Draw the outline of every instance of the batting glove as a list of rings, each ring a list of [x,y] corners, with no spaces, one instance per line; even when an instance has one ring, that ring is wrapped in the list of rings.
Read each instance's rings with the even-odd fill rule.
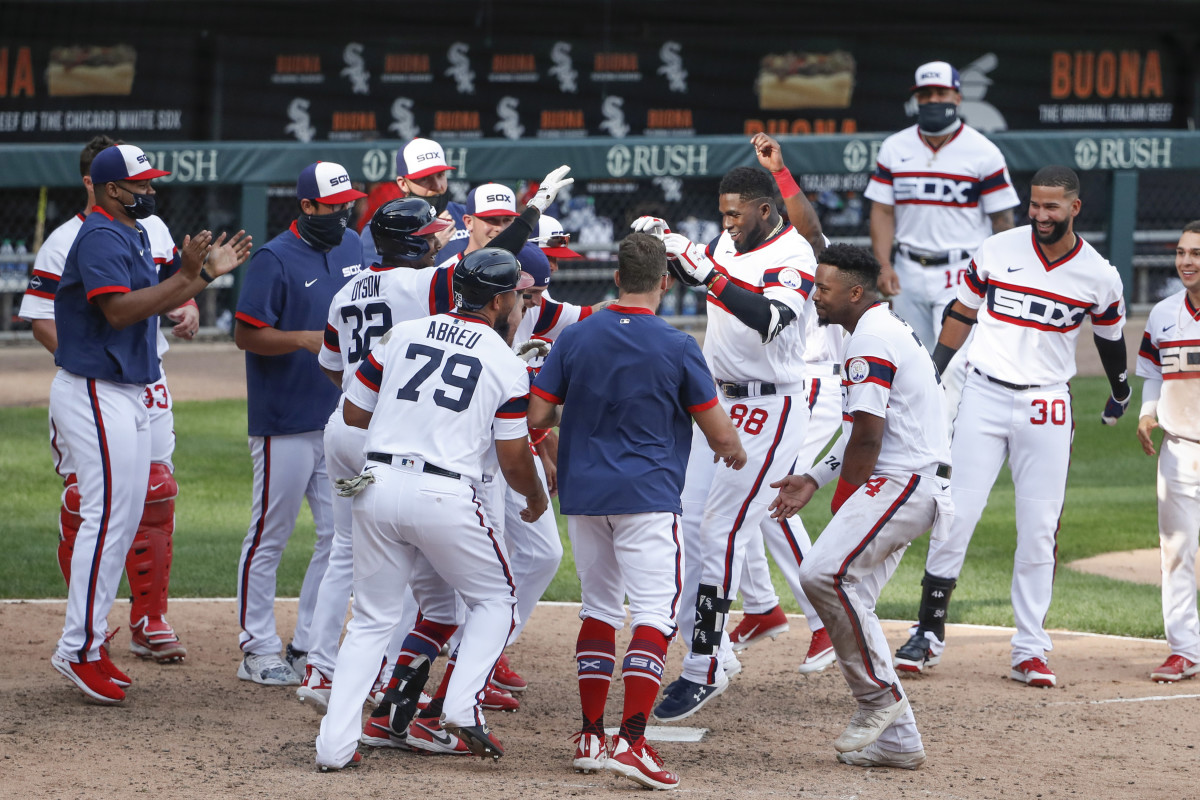
[[[671,232],[667,223],[663,219],[651,216],[643,216],[635,220],[631,225],[631,229],[635,232],[649,234],[661,239],[666,234]]]
[[[543,358],[548,355],[552,345],[551,342],[540,339],[530,339],[517,346],[516,350],[516,354],[528,363],[532,361],[536,358]]]
[[[681,269],[691,278],[700,283],[705,283],[715,270],[715,266],[705,253],[703,248],[689,240],[681,234],[675,233],[667,233],[662,237],[668,257],[678,260]]]
[[[1124,413],[1129,406],[1132,395],[1132,391],[1127,386],[1127,393],[1124,399],[1118,400],[1115,396],[1111,395],[1106,404],[1101,416],[1102,423],[1109,426],[1116,425],[1119,419]]]
[[[527,205],[537,207],[540,212],[544,212],[554,200],[558,192],[565,187],[573,184],[574,179],[565,177],[570,170],[568,165],[563,165],[547,174],[540,184],[537,192]]]

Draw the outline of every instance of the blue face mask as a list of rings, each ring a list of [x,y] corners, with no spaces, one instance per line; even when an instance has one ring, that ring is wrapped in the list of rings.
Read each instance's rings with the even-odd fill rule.
[[[131,193],[134,202],[130,205],[122,204],[126,212],[132,219],[139,220],[145,219],[154,214],[156,209],[155,195],[146,194],[138,194],[124,187],[120,187]]]
[[[932,136],[944,135],[951,132],[957,127],[958,119],[958,106],[951,102],[931,102],[918,105],[918,128],[921,133]]]

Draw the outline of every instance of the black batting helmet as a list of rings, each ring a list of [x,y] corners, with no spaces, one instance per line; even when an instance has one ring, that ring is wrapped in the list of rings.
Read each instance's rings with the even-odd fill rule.
[[[465,310],[478,310],[484,307],[497,295],[518,289],[522,281],[522,271],[516,258],[511,252],[497,248],[482,248],[466,255],[455,267],[452,280],[456,307]]]
[[[419,260],[429,252],[431,246],[423,237],[443,230],[452,225],[450,221],[439,219],[434,209],[423,199],[416,197],[406,197],[387,202],[376,211],[370,223],[371,232],[378,253],[383,257],[389,256],[411,261]]]

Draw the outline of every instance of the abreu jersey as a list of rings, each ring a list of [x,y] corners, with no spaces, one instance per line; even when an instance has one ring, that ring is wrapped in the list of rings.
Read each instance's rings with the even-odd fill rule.
[[[883,304],[879,303],[870,308],[859,318],[855,330],[846,341],[843,370],[844,413],[848,415],[861,410],[884,419],[884,431],[875,470],[878,474],[891,472],[933,474],[939,464],[950,465],[950,446],[946,429],[945,395],[931,357],[910,326]]]
[[[707,252],[721,274],[740,287],[785,303],[797,316],[774,340],[764,345],[760,334],[740,321],[710,293],[707,297],[709,312],[703,351],[714,377],[719,381],[749,382],[754,380],[778,384],[780,393],[798,393],[805,374],[805,335],[810,315],[815,314],[810,297],[815,278],[816,262],[811,245],[788,224],[781,232],[747,253],[738,253],[728,233],[724,232]]]
[[[378,341],[396,324],[447,311],[451,306],[450,282],[452,278],[452,268],[433,268],[415,269],[403,267],[387,268],[376,265],[361,273],[338,291],[330,305],[323,346],[318,356],[319,364],[330,371],[342,371],[342,391],[347,391],[359,366]]]
[[[895,207],[895,238],[898,243],[922,251],[940,253],[958,249],[972,252],[993,231],[988,215],[1018,206],[1019,202],[1003,157],[998,148],[979,132],[965,124],[935,151],[923,139],[914,125],[888,137],[879,150],[876,167],[864,196],[874,201]]]
[[[345,396],[349,402],[373,413],[363,451],[418,458],[443,469],[456,472],[476,482],[482,480],[484,457],[495,441],[525,438],[529,383],[525,362],[516,356],[497,332],[481,318],[452,313],[399,323],[382,338],[360,366]]]
[[[85,219],[83,213],[77,213],[53,231],[38,250],[30,280],[21,303],[18,316],[29,321],[40,319],[54,319],[54,297],[60,281],[68,253]],[[147,234],[156,267],[161,274],[163,266],[174,262],[178,255],[171,233],[161,218],[153,215],[138,222]],[[159,358],[166,352],[170,345],[158,325],[156,344]],[[157,315],[152,322],[157,326],[159,321]]]
[[[1120,340],[1125,322],[1125,308],[1122,283],[1118,271],[1077,234],[1075,248],[1054,263],[1048,262],[1037,244],[1032,226],[1022,226],[992,236],[978,249],[959,288],[958,299],[967,306],[978,310],[978,323],[966,356],[970,364],[989,376],[1014,384],[1039,386],[1066,382],[1076,373],[1075,352],[1081,323],[1089,315],[1096,335],[1112,341]]]
[[[1191,303],[1185,289],[1155,304],[1150,313],[1138,356],[1136,374],[1146,379],[1163,381],[1157,409],[1159,423],[1167,433],[1200,442],[1200,309]]]

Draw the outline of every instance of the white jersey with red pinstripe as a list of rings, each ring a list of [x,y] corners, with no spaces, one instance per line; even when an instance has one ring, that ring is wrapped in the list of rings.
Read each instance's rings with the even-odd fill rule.
[[[452,268],[411,269],[402,267],[386,268],[375,265],[361,273],[339,290],[330,306],[323,346],[318,356],[319,365],[331,371],[342,371],[342,392],[347,391],[357,368],[379,339],[397,323],[421,318],[448,310],[452,301]]]
[[[1156,411],[1158,421],[1165,431],[1178,437],[1200,441],[1200,309],[1191,303],[1185,289],[1155,304],[1148,317],[1143,338],[1138,355],[1136,373],[1148,381],[1162,381]]]
[[[1054,262],[1047,261],[1031,227],[1022,226],[989,237],[977,251],[958,293],[959,302],[978,311],[978,323],[966,354],[970,365],[991,377],[1017,385],[1048,385],[1066,382],[1076,373],[1075,352],[1081,324],[1085,317],[1090,317],[1095,335],[1111,341],[1120,341],[1126,317],[1122,283],[1117,270],[1077,234],[1074,248]]]
[[[949,139],[935,150],[930,147],[914,125],[888,137],[880,148],[875,169],[865,193],[867,199],[895,207],[895,240],[900,244],[925,252],[973,251],[992,231],[989,215],[1019,205],[1019,200],[999,149],[979,132],[964,123]]]
[[[764,345],[760,334],[739,320],[712,295],[707,295],[709,306],[708,322],[703,351],[716,380],[737,382],[760,381],[774,383],[782,387],[796,387],[787,391],[798,394],[805,375],[805,336],[808,317],[814,313],[810,297],[814,281],[816,262],[811,245],[788,224],[782,231],[749,252],[738,253],[727,231],[708,250],[708,254],[720,272],[738,286],[786,304],[798,318],[770,342]]]
[[[950,464],[950,447],[945,428],[945,399],[932,359],[909,325],[882,303],[867,310],[859,319],[855,330],[846,341],[843,369],[844,412],[852,418],[853,412],[862,411],[885,419],[880,450],[876,460],[875,473],[909,476],[916,473],[932,476],[940,464]]]
[[[376,346],[361,365],[346,394],[346,399],[363,409],[374,412],[364,451],[414,457],[477,482],[483,478],[483,459],[494,438],[511,439],[525,437],[529,382],[526,364],[516,356],[495,330],[476,317],[452,313],[397,324]]]

